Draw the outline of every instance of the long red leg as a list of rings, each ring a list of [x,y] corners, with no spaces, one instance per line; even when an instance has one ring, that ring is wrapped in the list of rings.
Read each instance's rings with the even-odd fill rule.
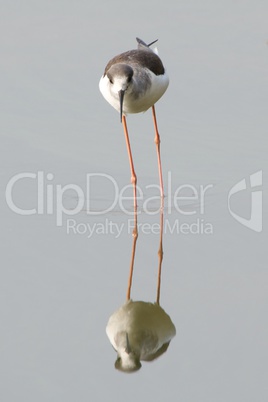
[[[126,118],[123,114],[122,119],[122,120],[124,131],[126,142],[129,159],[131,174],[131,182],[133,185],[133,195],[134,201],[133,199],[134,205],[134,212],[136,212],[137,208],[137,198],[136,189],[137,177],[135,172],[134,167],[131,149],[128,132],[126,121]]]
[[[157,150],[158,168],[159,175],[160,189],[161,201],[161,205],[163,208],[164,191],[163,184],[162,171],[162,167],[160,153],[160,137],[157,124],[155,109],[155,107],[153,104],[152,108],[153,120],[155,132],[155,139],[154,139],[156,146]]]

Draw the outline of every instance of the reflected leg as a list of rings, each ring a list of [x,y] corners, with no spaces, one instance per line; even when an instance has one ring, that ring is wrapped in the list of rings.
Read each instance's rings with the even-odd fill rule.
[[[138,236],[137,221],[137,212],[135,209],[134,214],[134,228],[132,233],[133,239],[132,246],[132,250],[129,275],[128,283],[127,296],[127,300],[130,300],[131,296],[131,290],[134,267],[134,264],[136,248],[136,244]]]
[[[160,215],[160,237],[159,241],[158,260],[158,273],[157,292],[156,303],[159,304],[160,304],[160,297],[161,279],[162,268],[163,254],[163,208],[161,208]]]

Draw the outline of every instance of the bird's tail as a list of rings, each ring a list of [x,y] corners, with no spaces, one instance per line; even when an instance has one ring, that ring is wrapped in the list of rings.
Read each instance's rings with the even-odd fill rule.
[[[157,42],[159,40],[157,39],[152,42],[148,44],[147,44],[142,40],[140,38],[136,37],[136,39],[138,43],[138,49],[144,50],[148,50],[152,51],[157,54],[158,54],[157,48],[151,49],[150,50],[150,46]]]

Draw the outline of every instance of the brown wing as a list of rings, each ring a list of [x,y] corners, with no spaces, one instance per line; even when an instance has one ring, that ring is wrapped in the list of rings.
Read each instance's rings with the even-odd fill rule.
[[[145,361],[152,361],[160,356],[167,351],[168,347],[169,347],[170,341],[166,343],[161,346],[156,352],[152,354],[147,356],[147,357],[141,360]]]
[[[165,70],[161,60],[158,55],[151,51],[142,50],[136,49],[138,50],[133,50],[125,52],[115,57],[109,61],[106,67],[104,72],[104,76],[105,76],[110,67],[114,64],[120,63],[125,64],[131,63],[132,65],[138,64],[143,67],[147,67],[150,70],[156,75],[160,75],[164,74]]]

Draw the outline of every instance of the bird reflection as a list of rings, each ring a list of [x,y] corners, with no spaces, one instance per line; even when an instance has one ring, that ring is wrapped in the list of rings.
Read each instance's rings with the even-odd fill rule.
[[[163,247],[162,243],[163,235],[163,211],[161,207],[160,220],[160,234],[158,256],[158,273],[156,303],[140,301],[133,301],[131,298],[131,292],[136,246],[138,236],[137,223],[137,214],[135,210],[134,223],[132,249],[126,301],[120,308],[111,315],[106,328],[106,332],[111,343],[117,353],[117,358],[115,364],[116,369],[126,372],[133,372],[141,369],[141,361],[152,361],[163,354],[168,348],[170,342],[176,333],[176,329],[169,316],[160,305],[160,295],[161,277],[163,254]]]

